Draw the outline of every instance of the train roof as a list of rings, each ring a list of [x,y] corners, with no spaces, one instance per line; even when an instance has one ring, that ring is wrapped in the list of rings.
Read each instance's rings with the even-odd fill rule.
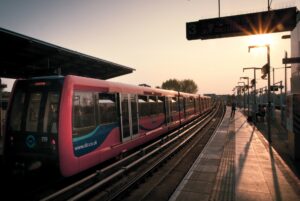
[[[100,82],[102,87],[106,88],[109,92],[113,92],[132,93],[136,93],[141,95],[156,96],[161,96],[174,97],[178,95],[177,91],[161,89],[159,88],[154,88],[141,86],[137,86],[133,85],[110,81],[94,79],[86,78],[87,77],[74,76],[68,75],[70,76],[66,76],[66,79],[71,80],[74,84],[78,86],[82,85],[89,86],[95,86],[99,85]],[[192,94],[188,93],[180,92],[180,96],[187,97],[193,97],[195,98],[201,96],[198,94]]]
[[[37,76],[62,75],[77,75],[99,79],[107,79],[127,74],[132,73],[135,69],[97,58],[55,45],[33,38],[8,30],[4,29],[0,27],[0,70],[0,77],[13,78],[13,79],[34,77]]]

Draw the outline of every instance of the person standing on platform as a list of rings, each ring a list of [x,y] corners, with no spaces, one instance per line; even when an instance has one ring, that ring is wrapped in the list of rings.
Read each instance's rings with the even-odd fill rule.
[[[232,101],[231,114],[231,118],[233,118],[235,116],[236,104],[235,100]]]

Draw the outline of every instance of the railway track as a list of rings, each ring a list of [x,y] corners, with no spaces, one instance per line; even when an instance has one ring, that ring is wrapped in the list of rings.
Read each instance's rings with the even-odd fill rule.
[[[114,200],[153,200],[168,200],[186,174],[209,140],[211,136],[214,132],[218,126],[224,114],[221,109],[217,112],[197,129],[193,130],[191,135],[187,139],[192,135],[193,139],[187,142],[180,150],[176,150],[177,154],[172,156],[174,157],[168,159],[163,165],[156,167],[155,172],[151,177],[147,177],[145,182],[136,183],[128,190],[118,195]],[[101,197],[95,197],[94,200],[97,200]]]
[[[224,110],[219,102],[216,109],[205,115],[194,120],[180,129],[169,134],[141,149],[104,168],[97,170],[92,174],[72,184],[46,196],[39,197],[39,200],[123,200],[155,200],[155,198],[162,200],[166,200],[176,188],[178,184],[186,173],[207,142],[222,118]]]

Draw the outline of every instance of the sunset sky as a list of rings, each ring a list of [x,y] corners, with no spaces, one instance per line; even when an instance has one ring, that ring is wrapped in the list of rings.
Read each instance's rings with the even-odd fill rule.
[[[0,27],[66,48],[136,69],[132,74],[121,76],[110,80],[136,85],[145,83],[154,87],[171,78],[181,79],[191,79],[195,81],[199,89],[198,93],[232,94],[232,90],[237,84],[241,76],[248,76],[253,79],[253,70],[243,71],[243,67],[260,67],[266,63],[266,49],[253,49],[248,53],[248,45],[254,45],[259,41],[252,36],[237,37],[202,41],[198,40],[188,41],[185,34],[185,23],[201,19],[218,17],[218,0],[100,0],[18,0],[0,0]],[[263,11],[267,11],[267,0],[221,0],[221,16],[233,15]],[[290,56],[290,40],[281,39],[282,35],[291,34],[288,32],[264,36],[263,41],[269,41],[271,48],[271,67],[283,67],[282,59],[286,50]],[[294,6],[300,6],[300,0],[273,0],[271,8],[276,9]],[[274,78],[276,82],[284,79],[284,69],[276,69]],[[267,84],[265,80],[258,79],[258,88]],[[12,81],[4,80],[10,87]],[[257,70],[257,77],[260,78],[261,74]]]

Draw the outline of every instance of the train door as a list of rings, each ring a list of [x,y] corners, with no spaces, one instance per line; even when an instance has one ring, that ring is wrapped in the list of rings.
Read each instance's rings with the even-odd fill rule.
[[[203,104],[204,100],[201,96],[200,101],[200,109],[201,115],[204,111],[204,107],[203,106],[204,102]]]
[[[165,110],[166,120],[166,124],[172,123],[171,122],[171,98],[167,97],[165,97]]]
[[[128,94],[120,94],[120,111],[121,116],[120,117],[121,125],[122,141],[124,142],[132,139],[132,137],[138,133],[138,116],[137,101],[137,97],[136,95]]]
[[[136,95],[131,94],[130,95],[129,94],[130,98],[131,114],[131,116],[130,114],[132,123],[131,129],[132,127],[132,132],[131,132],[133,137],[138,134],[139,130],[138,127],[139,129],[139,125],[138,118],[139,120],[138,113],[138,96]]]
[[[187,101],[185,97],[181,97],[180,99],[182,100],[180,101],[182,105],[181,106],[183,114],[183,116],[181,116],[185,119],[187,116],[187,110],[186,105]]]

